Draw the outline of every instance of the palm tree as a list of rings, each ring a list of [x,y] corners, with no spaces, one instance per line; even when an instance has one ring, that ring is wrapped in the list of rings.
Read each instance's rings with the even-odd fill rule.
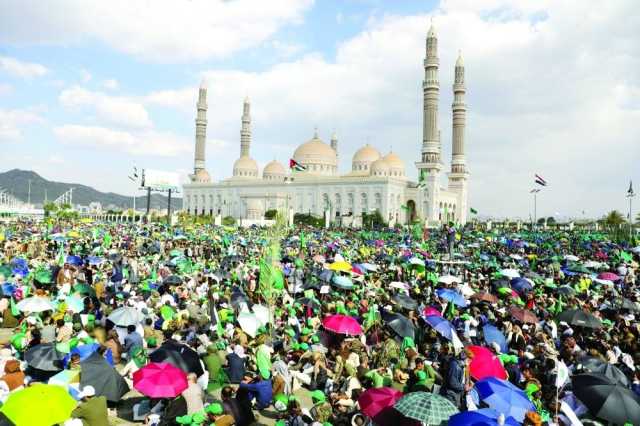
[[[613,210],[606,215],[604,219],[604,224],[609,227],[612,228],[617,228],[621,225],[626,222],[624,215],[616,210]]]

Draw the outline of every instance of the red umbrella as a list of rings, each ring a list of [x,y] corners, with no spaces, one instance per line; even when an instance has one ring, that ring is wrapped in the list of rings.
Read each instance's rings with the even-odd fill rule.
[[[359,396],[358,401],[361,411],[370,418],[372,418],[382,412],[385,408],[393,406],[397,400],[399,400],[403,395],[403,393],[395,389],[388,387],[382,387],[380,388],[374,388],[368,389]]]
[[[602,272],[604,273],[600,273],[598,276],[599,279],[612,281],[614,282],[620,280],[620,277],[614,273],[610,272]]]
[[[536,315],[532,312],[526,309],[519,308],[514,306],[512,306],[509,311],[513,317],[523,323],[528,323],[535,324],[539,321]]]
[[[362,334],[363,331],[362,328],[355,318],[345,315],[337,314],[325,318],[322,323],[325,329],[332,331],[336,333],[348,335],[353,336]]]
[[[499,302],[497,296],[487,292],[480,292],[471,296],[471,297],[480,301],[484,301],[490,303],[495,303]]]
[[[168,363],[155,363],[151,362],[138,370],[133,375],[133,380],[134,388],[143,394],[152,398],[172,398],[177,396],[188,387],[186,373],[182,370]]]
[[[437,309],[431,306],[427,306],[423,311],[423,316],[429,316],[433,315],[437,316],[442,317],[442,313]]]
[[[507,373],[498,357],[486,347],[476,346],[470,346],[465,348],[472,353],[470,367],[470,374],[474,379],[479,380],[488,377],[494,377],[505,380],[507,379]]]

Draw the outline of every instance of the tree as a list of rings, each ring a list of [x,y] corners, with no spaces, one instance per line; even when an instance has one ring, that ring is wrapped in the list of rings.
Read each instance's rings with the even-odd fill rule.
[[[45,217],[49,217],[52,213],[54,213],[58,210],[58,206],[52,202],[48,202],[44,204],[43,208],[45,215]]]
[[[612,228],[617,228],[621,225],[626,222],[624,215],[616,210],[613,210],[605,216],[603,221],[605,226]]]
[[[378,229],[383,227],[386,225],[382,216],[378,210],[375,210],[372,214],[363,213],[362,218],[362,222],[363,228],[370,229]]]
[[[234,217],[232,216],[225,216],[222,220],[222,225],[227,226],[231,226],[235,225],[236,221]]]
[[[276,209],[269,209],[271,210],[267,210],[264,215],[265,219],[270,220],[271,220],[275,219],[278,212]]]

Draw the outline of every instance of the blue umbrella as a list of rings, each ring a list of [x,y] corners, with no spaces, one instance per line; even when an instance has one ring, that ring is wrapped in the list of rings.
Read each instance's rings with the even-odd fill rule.
[[[72,354],[77,354],[80,356],[80,361],[84,361],[86,359],[92,354],[98,351],[100,345],[96,343],[86,344],[79,345],[72,349],[68,355],[64,358],[63,362],[65,366],[69,363]]]
[[[353,288],[354,284],[353,283],[348,277],[342,276],[334,276],[332,279],[332,283],[337,287],[343,289],[349,289]]]
[[[452,336],[455,330],[452,324],[448,321],[440,316],[435,315],[425,316],[424,318],[427,323],[434,328],[437,332],[448,340],[452,340]]]
[[[322,281],[329,282],[330,282],[334,272],[328,269],[324,269],[319,275],[319,277]]]
[[[454,290],[448,289],[439,289],[435,292],[439,297],[461,307],[466,307],[467,303],[463,295]]]
[[[518,277],[512,279],[510,285],[511,283],[511,288],[515,290],[519,293],[527,292],[532,290],[533,286],[527,279]]]
[[[490,344],[494,342],[498,344],[502,353],[508,353],[508,346],[505,337],[501,331],[492,324],[485,324],[483,328],[484,339],[486,343]]]
[[[536,410],[534,405],[523,391],[508,381],[495,378],[496,377],[488,377],[479,381],[475,384],[475,388],[479,396],[479,398],[492,408],[502,413],[506,416],[510,416],[522,423],[527,412]]]
[[[82,264],[82,259],[78,256],[72,255],[68,255],[66,259],[66,263],[76,266],[81,266]]]
[[[463,411],[452,416],[448,419],[447,426],[497,426],[498,424],[497,420],[500,414],[498,411],[488,408],[485,408],[473,411]],[[521,423],[516,420],[512,417],[506,417],[504,425],[515,426],[520,426]]]
[[[90,265],[97,265],[101,264],[104,260],[103,258],[96,256],[88,256],[87,259]]]

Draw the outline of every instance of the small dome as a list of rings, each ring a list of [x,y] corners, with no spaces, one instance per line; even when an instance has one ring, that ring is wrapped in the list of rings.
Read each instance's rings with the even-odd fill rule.
[[[372,163],[370,167],[370,172],[371,176],[388,176],[390,171],[390,167],[388,163],[382,158],[380,158]]]
[[[247,156],[243,156],[236,160],[233,166],[233,176],[237,177],[258,178],[258,166],[255,160]]]
[[[274,179],[280,179],[285,177],[286,171],[284,166],[280,162],[273,160],[267,164],[263,170],[263,178],[271,180]]]
[[[330,146],[326,144],[315,134],[313,138],[301,145],[294,151],[293,158],[295,161],[307,167],[306,171],[314,174],[333,175],[337,169],[337,154]]]
[[[208,172],[204,169],[199,169],[193,177],[193,182],[198,183],[206,183],[210,182],[210,176]]]
[[[390,171],[389,176],[405,176],[405,165],[398,155],[393,152],[389,152],[384,158],[385,162],[389,165]]]
[[[373,147],[368,144],[359,149],[354,155],[352,159],[352,171],[357,172],[368,171],[371,163],[381,158],[380,153]]]

